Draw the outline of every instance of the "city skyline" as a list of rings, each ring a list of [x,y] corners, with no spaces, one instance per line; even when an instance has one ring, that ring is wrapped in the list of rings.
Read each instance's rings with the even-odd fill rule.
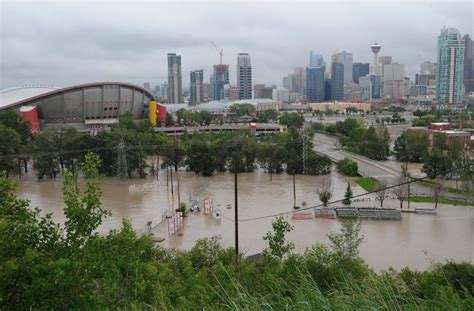
[[[316,50],[327,60],[337,50],[346,49],[353,52],[353,62],[372,63],[370,45],[377,42],[383,46],[379,55],[391,55],[400,63],[405,64],[406,75],[413,80],[421,63],[427,61],[436,62],[436,39],[442,26],[457,28],[463,34],[472,34],[472,4],[458,1],[456,6],[442,3],[418,4],[377,3],[367,2],[337,4],[323,3],[305,3],[251,4],[251,12],[239,7],[238,3],[188,3],[181,5],[170,3],[125,3],[117,7],[110,3],[100,3],[92,5],[85,3],[2,3],[2,48],[0,89],[25,84],[49,84],[64,86],[82,82],[106,80],[123,81],[140,85],[144,82],[149,82],[153,85],[160,84],[167,80],[166,54],[175,53],[182,56],[182,72],[186,73],[196,68],[204,68],[204,81],[209,81],[213,65],[219,63],[219,55],[209,42],[214,41],[224,52],[223,63],[230,65],[231,84],[235,84],[237,53],[246,52],[252,55],[253,73],[253,84],[260,83],[281,85],[281,77],[299,67],[307,67],[309,51]],[[259,20],[258,25],[237,25],[226,17],[231,16],[237,17],[249,14]],[[169,12],[178,9],[180,18],[174,23],[169,22]],[[314,20],[309,13],[316,6],[324,18]],[[189,75],[183,74],[183,88],[189,86]],[[197,23],[200,28],[199,32],[189,31]],[[375,13],[382,10],[391,13],[383,16]],[[216,22],[219,26],[227,31],[215,31]],[[400,24],[399,16],[403,10],[404,22]],[[126,18],[128,23],[116,23]],[[217,10],[222,14],[214,17]],[[393,32],[394,24],[399,31]],[[213,14],[213,20],[206,19]],[[373,21],[367,22],[369,15]],[[322,26],[329,30],[321,31]],[[280,16],[277,20],[271,16]]]

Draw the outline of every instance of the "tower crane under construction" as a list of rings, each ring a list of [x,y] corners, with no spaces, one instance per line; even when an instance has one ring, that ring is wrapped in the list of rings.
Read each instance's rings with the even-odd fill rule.
[[[223,50],[224,49],[219,49],[213,41],[211,41],[211,43],[215,48],[218,52],[220,56],[220,64],[222,64]]]

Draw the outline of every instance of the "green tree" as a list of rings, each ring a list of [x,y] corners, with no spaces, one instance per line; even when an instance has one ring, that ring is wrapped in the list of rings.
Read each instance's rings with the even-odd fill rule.
[[[188,109],[181,108],[183,109],[179,109],[176,113],[176,116],[178,124],[183,125],[187,125],[193,121],[193,114],[192,112],[187,110]]]
[[[262,142],[257,145],[257,162],[266,172],[270,174],[270,180],[272,180],[272,176],[274,173],[278,174],[283,172],[283,165],[285,161],[286,157],[286,153],[284,147],[276,143],[272,142]]]
[[[216,162],[219,160],[215,156],[215,152],[210,142],[205,140],[199,139],[194,138],[190,143],[187,152],[186,162],[190,170],[194,172],[195,174],[205,176],[212,176],[216,170],[217,166]]]
[[[31,140],[31,124],[27,121],[22,121],[19,114],[14,109],[10,109],[5,111],[0,112],[0,124],[8,128],[12,129],[19,134],[22,144],[25,145]]]
[[[405,162],[422,162],[428,154],[429,142],[428,136],[424,133],[419,131],[410,130],[406,130],[397,138],[395,142],[394,149],[396,156],[397,160]]]
[[[345,121],[340,121],[336,122],[336,124],[337,132],[343,135],[344,136],[349,136],[353,129],[357,128],[362,127],[363,123],[363,121],[361,121],[361,119],[350,117],[343,120]]]
[[[444,151],[448,149],[447,146],[447,137],[445,133],[437,132],[433,134],[433,149],[436,150]]]
[[[286,241],[286,234],[292,231],[293,228],[284,217],[280,216],[273,220],[272,223],[273,232],[271,231],[267,232],[263,238],[266,241],[268,241],[268,247],[263,250],[263,255],[271,261],[279,262],[286,256],[291,252],[294,247],[294,243]]]
[[[58,142],[56,134],[54,130],[44,130],[36,135],[34,141],[33,139],[31,148],[33,152],[33,167],[36,171],[38,179],[42,179],[45,175],[50,178],[55,178],[59,172],[59,161],[58,152],[59,154]]]
[[[340,233],[331,233],[327,235],[331,243],[331,247],[333,251],[339,256],[343,258],[350,259],[354,259],[358,257],[359,247],[362,242],[364,237],[360,235],[361,226],[360,222],[356,219],[347,218],[341,220],[341,225],[342,225]]]
[[[429,179],[434,179],[438,176],[445,176],[451,168],[452,164],[451,160],[448,156],[444,155],[442,151],[435,149],[426,159],[424,164],[422,168],[422,172],[426,173]]]
[[[353,192],[351,188],[350,183],[347,183],[346,192],[345,190],[344,199],[342,201],[343,204],[347,206],[351,205],[351,201],[353,194]]]
[[[323,204],[324,207],[327,207],[329,202],[332,197],[332,193],[331,182],[329,178],[325,178],[322,183],[317,189],[317,192],[320,200]]]
[[[321,155],[309,149],[306,153],[305,173],[311,175],[326,175],[330,173],[332,165],[330,158],[325,155]]]
[[[240,104],[235,104],[231,105],[229,109],[231,113],[232,112],[237,113],[238,116],[253,116],[255,113],[255,107],[251,104],[246,103],[242,103]]]
[[[21,149],[21,137],[14,129],[6,127],[0,124],[0,171],[6,171],[7,176],[11,173],[15,173],[19,172],[19,167],[17,163],[18,155]]]
[[[165,125],[166,126],[174,126],[175,122],[172,115],[168,112],[166,116]]]
[[[304,122],[304,118],[301,114],[294,112],[292,113],[285,113],[280,116],[279,123],[287,126],[288,127],[300,128],[303,126]]]
[[[276,121],[278,120],[279,112],[273,109],[269,109],[267,110],[257,112],[256,117],[257,115],[257,122],[266,123],[272,121]]]
[[[103,208],[100,199],[102,193],[100,187],[100,176],[97,169],[100,165],[100,161],[98,157],[92,153],[85,154],[84,162],[81,166],[81,171],[86,180],[85,192],[82,194],[79,188],[78,181],[78,173],[74,172],[66,171],[63,189],[63,193],[65,205],[64,213],[66,217],[65,225],[67,241],[68,244],[82,245],[94,235],[97,235],[96,230],[106,216],[110,215],[109,211]]]
[[[212,115],[210,112],[203,110],[202,111],[196,112],[192,115],[193,119],[193,121],[201,125],[210,125],[212,121]]]
[[[343,174],[347,176],[358,176],[358,163],[355,161],[349,158],[345,158],[342,160],[338,161],[337,166],[338,171]]]

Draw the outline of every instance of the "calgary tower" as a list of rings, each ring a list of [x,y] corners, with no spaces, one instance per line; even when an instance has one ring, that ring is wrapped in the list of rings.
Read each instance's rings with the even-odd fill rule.
[[[379,73],[378,66],[378,54],[381,49],[381,45],[377,44],[379,43],[374,43],[371,47],[371,49],[374,54],[373,68],[373,72],[371,72],[375,74]]]

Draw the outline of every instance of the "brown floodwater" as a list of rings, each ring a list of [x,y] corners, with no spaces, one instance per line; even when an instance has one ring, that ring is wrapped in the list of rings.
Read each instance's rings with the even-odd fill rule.
[[[170,186],[167,186],[165,171],[161,171],[159,178],[135,179],[124,181],[106,179],[102,185],[103,192],[102,199],[103,205],[112,211],[112,216],[106,219],[99,229],[102,234],[120,226],[123,218],[129,219],[138,233],[145,233],[150,222],[154,235],[166,238],[161,244],[166,247],[188,249],[192,247],[197,239],[219,235],[224,246],[234,246],[234,175],[227,173],[219,173],[212,177],[199,177],[190,172],[180,171],[181,202],[189,202],[190,197],[213,198],[214,208],[220,208],[223,217],[219,220],[203,213],[191,213],[185,218],[183,236],[169,236],[167,221],[161,222],[164,214],[177,207],[176,185],[172,196]],[[474,257],[474,207],[440,205],[438,215],[420,215],[404,212],[402,221],[388,221],[362,220],[363,243],[360,248],[360,254],[370,265],[378,270],[390,267],[400,268],[406,266],[416,269],[424,269],[434,262],[442,262],[449,259],[473,261]],[[239,173],[239,220],[293,211],[293,194],[292,177],[285,174],[275,175],[270,181],[270,175],[258,171],[254,173]],[[44,213],[53,213],[56,222],[64,222],[62,192],[62,180],[50,181],[38,181],[31,175],[21,181],[18,193],[22,197],[31,200],[31,206],[41,208]],[[323,219],[295,220],[288,214],[289,221],[294,225],[294,229],[287,237],[295,243],[295,252],[301,252],[317,243],[328,243],[327,234],[339,228],[339,220]],[[333,199],[339,199],[343,197],[347,181],[352,183],[354,194],[365,192],[353,182],[353,178],[344,177],[334,171],[329,177],[317,176],[296,176],[297,205],[310,207],[320,203],[316,190],[325,178],[330,178],[334,192]],[[271,229],[272,217],[263,219],[239,222],[240,251],[249,256],[261,251],[267,244],[261,237]],[[387,199],[383,206],[398,207],[398,200]],[[355,204],[362,206],[379,206],[372,196],[371,201]],[[429,208],[429,203],[416,205]]]

